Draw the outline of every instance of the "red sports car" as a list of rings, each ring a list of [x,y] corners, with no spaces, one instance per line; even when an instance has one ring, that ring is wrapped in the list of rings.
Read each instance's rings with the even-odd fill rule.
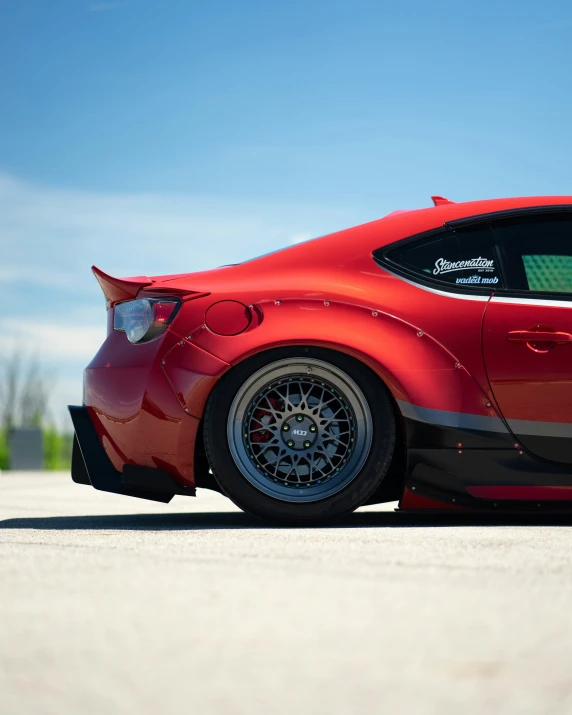
[[[433,208],[392,214],[380,220],[310,241],[242,263],[199,273],[118,279],[93,268],[107,300],[108,337],[85,372],[83,407],[70,407],[76,433],[72,479],[105,491],[167,502],[176,494],[194,495],[197,486],[221,491],[242,508],[263,518],[292,523],[320,522],[346,514],[362,505],[400,499],[400,509],[543,510],[572,508],[572,197],[523,198],[456,204],[436,196]]]

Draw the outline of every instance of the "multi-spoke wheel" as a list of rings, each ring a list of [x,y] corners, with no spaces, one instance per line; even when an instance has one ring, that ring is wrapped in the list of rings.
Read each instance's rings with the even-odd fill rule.
[[[293,502],[315,501],[329,496],[350,482],[358,472],[367,456],[372,440],[372,419],[365,397],[352,379],[333,366],[314,359],[300,360],[284,359],[259,370],[247,380],[238,392],[228,415],[227,432],[230,450],[238,467],[246,479],[263,492],[277,499]]]
[[[395,427],[391,404],[383,384],[375,380],[368,370],[350,358],[327,351],[307,348],[277,351],[254,358],[228,374],[218,386],[209,402],[205,419],[205,442],[210,463],[223,491],[242,507],[262,516],[291,521],[310,521],[326,517],[330,518],[357,508],[380,483],[387,469],[393,450]],[[299,353],[280,357],[284,352]]]

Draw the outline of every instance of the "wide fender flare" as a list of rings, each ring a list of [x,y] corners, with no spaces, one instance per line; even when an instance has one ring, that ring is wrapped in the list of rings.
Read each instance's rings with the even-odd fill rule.
[[[283,346],[304,345],[329,348],[352,356],[369,366],[385,384],[396,401],[428,409],[499,418],[498,414],[485,393],[457,358],[436,340],[418,327],[375,307],[320,299],[263,300],[249,307],[252,312],[252,319],[248,328],[238,336],[219,336],[202,324],[184,340],[217,359],[220,369],[212,371],[222,375],[227,369],[260,352]],[[202,413],[207,397],[202,390],[195,400],[191,394],[184,395],[184,402],[193,414]]]

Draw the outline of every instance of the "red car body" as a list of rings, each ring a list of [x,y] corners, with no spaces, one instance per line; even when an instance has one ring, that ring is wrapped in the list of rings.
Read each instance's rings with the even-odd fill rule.
[[[435,208],[397,213],[373,222],[293,246],[244,263],[203,272],[147,278],[115,279],[94,268],[107,298],[108,337],[85,371],[83,408],[71,408],[77,435],[73,479],[110,491],[166,500],[175,493],[193,494],[196,486],[217,487],[206,462],[201,432],[206,403],[221,377],[250,356],[281,346],[316,346],[347,354],[368,366],[388,388],[395,406],[401,447],[395,454],[391,488],[379,491],[373,502],[399,498],[401,509],[512,509],[565,508],[572,498],[572,354],[572,304],[568,295],[534,297],[493,285],[473,293],[423,282],[384,261],[384,252],[401,242],[440,231],[444,226],[483,225],[484,221],[572,211],[572,197],[542,197],[455,204],[437,199]],[[175,317],[158,337],[141,344],[130,344],[124,332],[113,329],[113,312],[119,303],[141,297],[176,298],[181,304]]]

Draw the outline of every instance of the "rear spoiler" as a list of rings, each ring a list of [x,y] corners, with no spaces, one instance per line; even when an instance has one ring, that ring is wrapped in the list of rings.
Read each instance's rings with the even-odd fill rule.
[[[145,287],[152,285],[154,282],[151,278],[147,277],[117,278],[110,276],[95,266],[92,266],[92,270],[102,289],[107,301],[107,306],[111,307],[118,302],[135,298],[140,290]]]
[[[145,276],[125,278],[116,278],[107,274],[97,267],[92,265],[92,270],[102,289],[105,296],[108,308],[112,308],[116,303],[136,298],[140,290],[149,289],[155,294],[167,294],[173,296],[180,296],[183,301],[209,296],[210,292],[200,291],[195,291],[182,287],[176,287],[164,284],[160,281]]]

